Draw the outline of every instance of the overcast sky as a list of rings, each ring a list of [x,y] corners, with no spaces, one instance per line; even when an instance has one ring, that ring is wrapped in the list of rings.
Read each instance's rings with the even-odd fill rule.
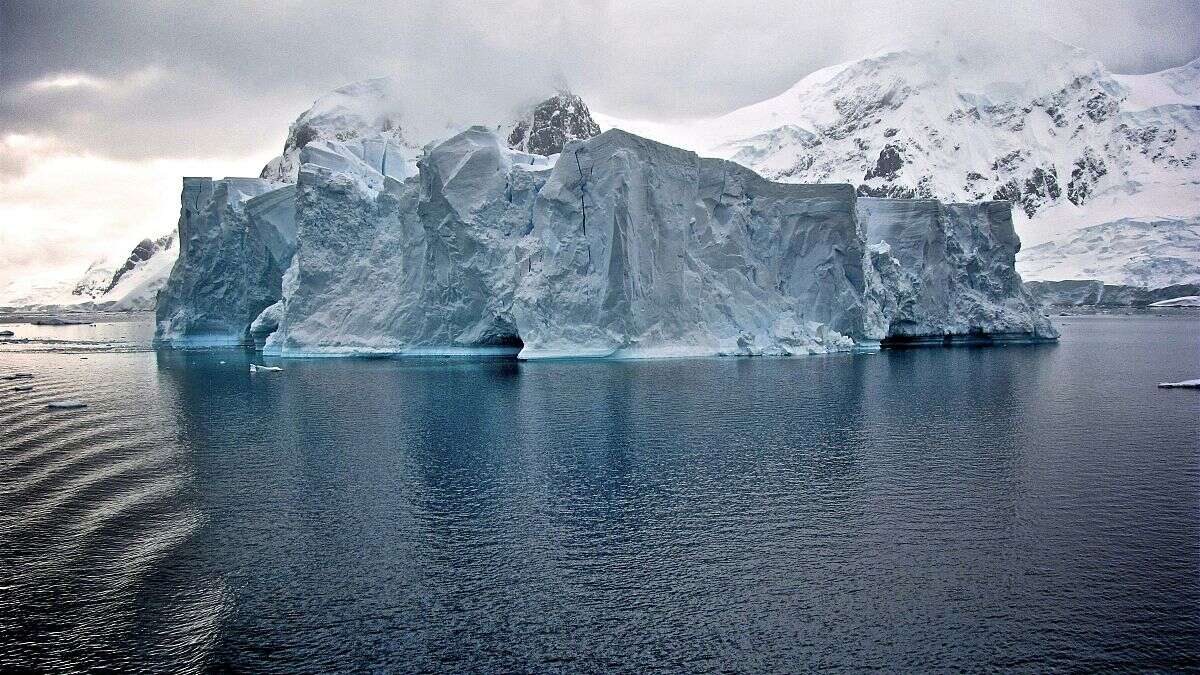
[[[14,275],[78,267],[106,249],[128,249],[142,236],[163,234],[175,225],[180,175],[256,175],[263,162],[281,149],[288,124],[318,96],[349,81],[385,75],[398,78],[409,92],[408,108],[488,121],[562,84],[581,94],[593,109],[622,117],[675,118],[720,113],[776,94],[813,70],[897,44],[946,35],[1004,43],[1027,30],[1040,30],[1089,50],[1116,72],[1148,72],[1183,63],[1200,56],[1200,4],[1195,0],[1071,0],[986,3],[889,0],[876,2],[573,2],[566,0],[494,2],[262,2],[0,2],[0,287]]]

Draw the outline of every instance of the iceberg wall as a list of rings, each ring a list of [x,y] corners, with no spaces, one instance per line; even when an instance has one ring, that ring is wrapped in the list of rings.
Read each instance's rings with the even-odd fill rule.
[[[419,177],[400,182],[389,178],[378,193],[352,176],[308,163],[300,171],[296,207],[300,246],[296,259],[295,287],[282,304],[278,332],[266,341],[266,352],[287,355],[379,353],[516,353],[520,347],[510,316],[515,280],[514,253],[517,240],[528,233],[532,201],[542,182],[545,165],[539,158],[506,149],[494,133],[476,126],[430,149],[419,161]]]
[[[160,344],[181,346],[246,344],[250,324],[266,308],[280,298],[282,272],[290,260],[295,241],[292,219],[295,187],[255,178],[229,178],[215,181],[209,178],[184,178],[179,223],[179,256],[156,302],[156,339]]]
[[[534,202],[532,233],[522,241],[517,268],[519,290],[513,313],[526,357],[580,355],[789,354],[846,349],[869,331],[863,320],[862,240],[856,227],[854,191],[849,185],[787,185],[771,183],[733,162],[709,159],[614,129],[587,141],[568,144]]]
[[[427,145],[411,171],[390,171],[370,142],[315,142],[299,151],[297,184],[284,187],[263,179],[186,179],[180,223],[181,257],[159,301],[159,341],[168,344],[251,344],[282,356],[377,354],[518,354],[524,358],[573,356],[788,355],[872,348],[889,341],[967,337],[1046,339],[1057,336],[1013,269],[1018,241],[1007,202],[944,205],[933,200],[856,199],[852,185],[776,184],[731,161],[706,158],[618,130],[568,144],[551,159],[510,149],[495,130],[474,126],[443,142]]]
[[[888,326],[885,339],[897,342],[910,341],[953,340],[958,338],[1017,339],[1057,338],[1057,333],[1015,271],[1015,257],[1021,246],[1013,227],[1010,203],[1001,201],[944,204],[936,200],[859,198],[858,211],[873,258],[872,264],[886,282],[881,285],[883,313]]]

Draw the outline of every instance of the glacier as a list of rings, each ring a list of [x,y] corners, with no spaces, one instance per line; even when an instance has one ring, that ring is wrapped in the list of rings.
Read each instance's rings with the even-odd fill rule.
[[[526,152],[530,135],[499,127],[471,127],[410,154],[395,138],[403,127],[390,118],[378,128],[360,124],[352,135],[316,134],[269,165],[260,179],[185,179],[179,224],[179,258],[158,303],[156,338],[163,345],[242,344],[284,357],[363,355],[515,355],[521,358],[812,354],[876,348],[891,341],[978,339],[1054,340],[1058,334],[1021,283],[1013,258],[1020,247],[1007,202],[943,204],[934,200],[875,200],[858,197],[854,185],[775,183],[730,160],[708,158],[616,129],[602,133],[571,120],[583,133],[541,134],[565,143],[549,156]],[[404,163],[388,163],[382,150],[389,146]]]

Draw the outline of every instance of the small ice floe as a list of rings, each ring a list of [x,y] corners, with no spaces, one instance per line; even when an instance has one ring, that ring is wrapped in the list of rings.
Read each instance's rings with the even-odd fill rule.
[[[1200,388],[1200,379],[1194,379],[1177,382],[1164,382],[1157,385],[1160,388]]]
[[[79,409],[86,407],[87,404],[81,401],[75,400],[63,400],[59,401],[54,401],[47,404],[47,408],[57,410]]]
[[[262,365],[250,364],[249,368],[251,373],[260,372],[275,372],[284,370],[280,367]]]

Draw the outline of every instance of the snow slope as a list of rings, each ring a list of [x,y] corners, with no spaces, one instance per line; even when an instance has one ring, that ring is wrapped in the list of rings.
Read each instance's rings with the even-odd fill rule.
[[[1027,281],[1090,279],[1115,284],[1152,288],[1188,283],[1200,285],[1200,218],[1186,220],[1170,219],[1151,220],[1127,218],[1080,229],[1057,240],[1023,249],[1017,259]]]
[[[0,292],[0,307],[49,311],[141,311],[154,309],[157,293],[164,285],[178,255],[175,232],[154,240],[146,239],[138,243],[125,258],[102,258],[95,261],[76,280],[58,280],[42,285],[29,285],[11,284]]]
[[[1200,296],[1194,295],[1189,296],[1184,296],[1167,300],[1159,301],[1148,306],[1152,307],[1200,307]]]
[[[815,72],[778,96],[715,118],[679,123],[644,122],[597,115],[603,128],[617,127],[743,164],[771,179],[786,182],[850,182],[862,196],[933,197],[946,201],[1008,200],[1015,204],[1017,230],[1024,244],[1066,244],[1077,229],[1108,223],[1119,228],[1124,219],[1199,219],[1200,204],[1200,61],[1151,75],[1116,75],[1082,50],[1043,36],[1032,36],[1017,48],[1007,44],[1001,52],[974,44],[944,41],[917,48],[889,51]],[[1126,251],[1082,247],[1077,243],[1062,251],[1064,269],[1101,258],[1097,270],[1120,270],[1128,261]],[[1182,252],[1188,264],[1200,264],[1199,248]],[[1020,271],[1037,273],[1021,256]]]

